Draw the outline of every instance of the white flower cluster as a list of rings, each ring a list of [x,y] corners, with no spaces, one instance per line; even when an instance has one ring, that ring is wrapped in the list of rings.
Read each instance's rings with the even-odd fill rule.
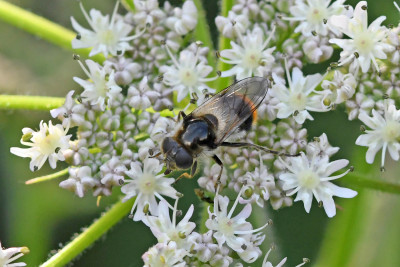
[[[231,255],[233,252],[238,254],[241,259],[247,263],[251,263],[258,259],[261,254],[259,247],[265,237],[260,231],[268,225],[268,223],[257,229],[253,229],[252,223],[245,221],[251,215],[251,204],[246,204],[242,211],[234,217],[233,214],[240,198],[240,193],[230,209],[228,210],[229,201],[228,197],[224,197],[217,194],[214,200],[214,206],[212,212],[209,208],[209,218],[206,222],[205,225],[208,230],[204,235],[194,231],[196,224],[189,221],[195,208],[191,205],[185,216],[177,223],[177,211],[178,198],[174,203],[172,219],[170,216],[170,211],[169,204],[163,199],[158,206],[158,210],[155,211],[157,215],[153,212],[149,215],[142,217],[143,221],[150,229],[158,241],[158,244],[149,249],[143,256],[145,266],[159,266],[156,264],[164,259],[167,262],[177,264],[172,266],[186,266],[194,263],[199,262],[213,266],[224,266],[228,267],[234,261]],[[176,252],[167,249],[172,246]]]
[[[255,229],[248,220],[254,203],[262,208],[269,203],[275,209],[291,206],[294,201],[303,201],[306,212],[310,212],[313,198],[322,206],[329,217],[335,216],[336,210],[333,197],[354,198],[358,192],[335,185],[332,181],[346,175],[351,169],[340,171],[350,163],[347,159],[329,160],[340,148],[330,146],[326,133],[309,142],[305,124],[314,119],[314,112],[328,112],[340,106],[345,107],[349,120],[358,119],[365,124],[364,131],[354,143],[361,146],[367,146],[366,161],[372,164],[377,153],[382,150],[382,168],[387,150],[393,160],[399,160],[400,142],[399,83],[397,78],[400,71],[400,25],[390,28],[382,25],[385,17],[380,17],[368,25],[367,2],[362,0],[353,8],[344,4],[345,0],[292,0],[288,1],[250,0],[236,0],[227,17],[218,16],[215,21],[220,34],[229,39],[230,46],[215,54],[227,67],[220,73],[209,64],[207,57],[212,47],[205,47],[194,38],[199,14],[193,1],[185,1],[182,7],[173,7],[167,0],[161,8],[157,0],[134,0],[135,10],[124,15],[118,14],[118,3],[111,17],[93,9],[88,14],[80,3],[90,29],[84,28],[72,17],[72,26],[78,33],[72,44],[73,48],[91,48],[90,56],[102,53],[106,59],[101,65],[90,59],[79,63],[87,77],[74,79],[81,89],[68,92],[64,106],[51,111],[52,116],[60,120],[61,124],[41,123],[38,132],[24,127],[21,143],[29,148],[11,148],[12,154],[31,158],[30,167],[32,171],[40,169],[48,158],[51,167],[55,169],[58,159],[69,164],[69,177],[59,185],[81,197],[90,191],[95,196],[109,196],[115,186],[120,187],[125,200],[136,198],[131,211],[132,219],[145,222],[159,242],[142,256],[146,266],[185,266],[195,262],[212,266],[228,266],[232,264],[252,263],[263,254],[259,247],[266,236],[261,232],[267,224]],[[179,110],[196,100],[200,102],[217,90],[210,85],[217,77],[213,72],[238,80],[253,76],[268,77],[272,84],[256,113],[258,121],[253,130],[240,137],[241,141],[261,145],[280,152],[281,157],[247,148],[227,147],[220,148],[215,152],[225,165],[219,184],[219,190],[214,190],[221,167],[205,160],[198,183],[201,188],[199,196],[214,205],[208,209],[209,218],[205,223],[208,232],[197,233],[195,224],[189,221],[195,209],[190,207],[183,219],[177,222],[177,204],[181,194],[173,187],[174,179],[163,174],[164,159],[158,154],[162,140],[176,128],[174,105]],[[340,59],[318,73],[309,73],[306,65],[330,62],[334,49],[340,49]],[[232,205],[224,193],[235,190],[237,197]],[[268,252],[262,266],[273,266],[267,261]],[[239,213],[234,213],[239,204],[244,206]],[[167,197],[175,200],[175,206],[168,203]],[[74,126],[74,134],[67,134]]]

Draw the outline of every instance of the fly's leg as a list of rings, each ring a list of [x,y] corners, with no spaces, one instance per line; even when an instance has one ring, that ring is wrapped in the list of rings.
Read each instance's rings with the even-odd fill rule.
[[[218,158],[218,156],[214,154],[212,157],[215,162],[221,167],[220,170],[219,174],[217,178],[217,180],[214,186],[215,188],[216,190],[218,186],[221,182],[220,181],[220,179],[222,175],[223,169],[223,165],[222,161]]]
[[[300,156],[300,153],[295,154],[291,154],[269,149],[255,144],[242,142],[221,142],[223,143],[219,146],[232,147],[252,147],[258,150],[265,151],[263,152],[274,154],[279,156],[294,157]]]
[[[191,170],[190,174],[186,173],[186,172],[181,174],[178,178],[177,177],[173,183],[174,186],[180,179],[185,178],[189,179],[193,178],[194,175],[196,171],[197,167],[197,161],[195,161],[192,166],[191,169]]]

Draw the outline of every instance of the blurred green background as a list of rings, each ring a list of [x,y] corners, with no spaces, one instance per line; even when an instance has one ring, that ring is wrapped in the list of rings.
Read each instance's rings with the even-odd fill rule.
[[[354,199],[336,201],[342,207],[334,219],[328,219],[323,210],[314,205],[309,215],[305,212],[302,203],[296,203],[293,207],[274,212],[269,208],[261,212],[271,217],[275,223],[268,229],[267,244],[275,243],[278,249],[271,253],[271,259],[275,265],[279,258],[288,256],[287,266],[293,266],[302,262],[303,257],[311,258],[311,263],[305,266],[400,266],[400,211],[400,196],[358,188],[359,195]],[[96,199],[88,195],[82,199],[58,187],[59,180],[28,186],[24,184],[27,179],[55,172],[46,165],[36,173],[29,172],[28,159],[22,159],[10,154],[9,147],[18,146],[22,127],[37,128],[40,120],[49,121],[49,112],[29,111],[0,111],[0,236],[3,247],[28,246],[32,252],[21,259],[30,266],[36,266],[45,261],[52,251],[62,246],[100,215],[107,207],[118,199],[119,192],[118,187],[111,198],[102,199],[100,207],[96,207]],[[72,54],[0,21],[0,94],[44,95],[64,97],[69,90],[80,88],[72,80],[72,76],[85,77],[78,65],[72,58]],[[141,255],[156,242],[149,229],[141,223],[125,218],[101,239],[74,261],[74,266],[142,266]],[[387,161],[387,172],[380,174],[378,165],[367,165],[364,159],[366,149],[355,147],[354,143],[359,133],[359,122],[349,122],[341,108],[328,114],[313,114],[315,121],[307,123],[310,138],[327,132],[330,143],[341,148],[335,158],[349,158],[359,174],[364,173],[381,180],[399,182],[400,169],[397,162]],[[21,0],[13,3],[71,29],[70,15],[86,26],[77,1],[43,1]],[[388,17],[384,24],[397,24],[400,16],[390,0],[380,1],[368,1],[368,12],[370,21],[383,14]],[[195,179],[178,183],[178,190],[186,195],[179,205],[184,212],[192,202],[197,210],[201,205],[193,193],[196,183]],[[105,13],[112,13],[115,2],[110,0],[104,1],[84,0],[86,9],[95,8]],[[218,8],[215,2],[204,0],[211,24]],[[58,163],[58,170],[66,166]],[[354,6],[357,1],[346,1]],[[318,71],[309,65],[308,70]],[[259,262],[253,266],[260,266]]]

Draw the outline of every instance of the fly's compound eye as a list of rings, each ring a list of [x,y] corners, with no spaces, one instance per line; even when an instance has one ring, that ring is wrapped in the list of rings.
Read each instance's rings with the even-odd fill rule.
[[[180,148],[177,152],[175,156],[175,162],[177,167],[181,169],[186,169],[191,167],[193,163],[193,158],[184,148]]]
[[[170,137],[166,137],[163,141],[161,147],[161,149],[164,154],[170,152],[168,151],[172,151],[177,145],[177,143]]]

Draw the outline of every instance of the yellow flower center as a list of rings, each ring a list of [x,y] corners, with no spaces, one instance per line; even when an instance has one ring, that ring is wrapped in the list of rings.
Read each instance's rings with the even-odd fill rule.
[[[386,126],[382,129],[382,133],[383,139],[385,142],[395,142],[399,139],[400,135],[400,123],[395,121],[387,121]]]
[[[197,83],[198,77],[194,70],[192,69],[186,68],[184,68],[179,70],[179,77],[182,82],[185,86],[193,86]]]
[[[35,141],[36,146],[40,149],[40,153],[45,155],[49,155],[56,152],[57,148],[59,147],[60,137],[65,135],[64,134],[61,130],[57,128],[53,128],[54,133],[50,134],[47,132],[45,137],[39,140]]]
[[[364,32],[361,32],[354,37],[354,43],[358,53],[363,54],[368,54],[372,51],[374,44],[374,42],[371,36],[371,33],[367,31],[362,31]]]
[[[225,217],[224,218],[220,218],[218,222],[219,222],[219,228],[222,233],[227,236],[230,236],[234,234],[234,230],[232,226],[233,222],[229,218]]]
[[[319,185],[320,181],[319,177],[313,171],[309,170],[304,170],[298,174],[298,178],[299,184],[301,187],[310,189],[314,189]]]
[[[140,193],[141,192],[145,194],[152,194],[155,190],[155,176],[149,173],[144,173],[139,182]]]
[[[292,107],[296,110],[301,111],[305,109],[307,101],[307,97],[301,92],[291,91],[290,94],[289,99],[289,103],[291,107]]]
[[[323,22],[323,19],[325,19],[328,17],[327,14],[328,13],[326,8],[323,6],[318,6],[310,9],[307,15],[307,21],[313,24],[318,24]]]
[[[245,52],[243,59],[243,64],[245,68],[250,69],[254,69],[258,67],[261,59],[261,52],[254,49],[247,49]]]
[[[108,30],[100,32],[100,39],[102,42],[103,43],[107,45],[113,45],[117,42],[116,37],[112,30]]]

